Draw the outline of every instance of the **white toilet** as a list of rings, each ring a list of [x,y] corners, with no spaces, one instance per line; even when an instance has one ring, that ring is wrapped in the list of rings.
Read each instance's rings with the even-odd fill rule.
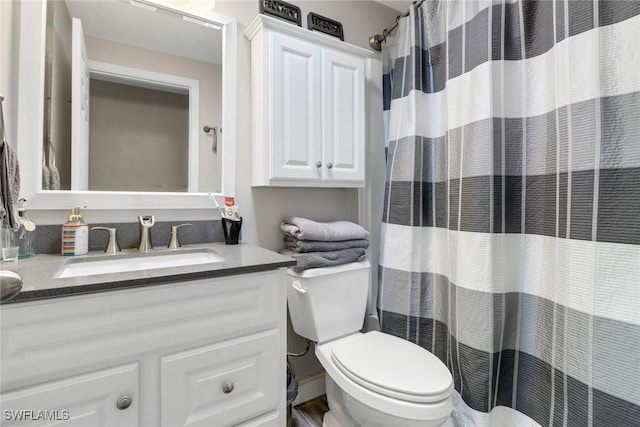
[[[452,398],[453,384],[451,374],[443,363],[433,354],[413,343],[390,335],[378,332],[360,333],[366,308],[370,269],[368,261],[339,266],[306,270],[302,273],[288,272],[288,304],[293,327],[296,333],[317,343],[316,355],[326,371],[326,392],[330,409],[323,419],[323,427],[435,427],[443,425],[449,417],[453,408]]]

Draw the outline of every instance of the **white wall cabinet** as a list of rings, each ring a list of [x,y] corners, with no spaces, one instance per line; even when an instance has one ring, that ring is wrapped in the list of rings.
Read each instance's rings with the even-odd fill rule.
[[[2,360],[0,405],[3,410],[2,426],[25,425],[24,421],[6,420],[6,411],[49,411],[50,422],[36,425],[81,426],[154,427],[202,426],[213,427],[238,426],[284,426],[286,418],[286,319],[285,270],[280,269],[266,272],[199,280],[48,300],[10,304],[1,307],[2,331],[0,338]],[[125,395],[131,399],[129,405],[122,405]]]
[[[251,41],[252,111],[252,186],[339,187],[365,187],[365,181],[365,59],[371,52],[323,34],[307,30],[260,14],[249,27],[245,34]]]

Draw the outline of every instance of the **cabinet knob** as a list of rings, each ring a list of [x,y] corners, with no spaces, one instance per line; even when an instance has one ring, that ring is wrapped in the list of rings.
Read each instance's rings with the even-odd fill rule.
[[[316,166],[317,168],[321,168],[322,164],[319,160],[316,164]]]
[[[120,410],[124,410],[130,407],[132,403],[132,399],[131,397],[127,395],[123,395],[117,400],[116,407]]]
[[[332,169],[333,165],[330,161],[327,165],[327,167],[328,169]]]
[[[232,392],[234,388],[234,383],[230,381],[228,381],[224,383],[222,389],[223,393],[228,394]]]

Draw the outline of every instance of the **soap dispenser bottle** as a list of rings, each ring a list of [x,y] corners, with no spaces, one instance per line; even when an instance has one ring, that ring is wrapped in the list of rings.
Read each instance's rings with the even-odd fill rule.
[[[84,222],[79,207],[74,207],[68,219],[69,220],[62,225],[62,245],[61,252],[63,256],[68,256],[83,255],[88,253],[88,241],[89,233],[88,224]]]

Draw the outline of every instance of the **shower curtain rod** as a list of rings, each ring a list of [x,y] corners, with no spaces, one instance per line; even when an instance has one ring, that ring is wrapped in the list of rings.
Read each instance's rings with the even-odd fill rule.
[[[395,20],[395,23],[388,27],[383,30],[382,34],[372,35],[369,39],[370,46],[377,51],[381,51],[382,47],[382,44],[391,33],[397,28],[400,18],[409,16],[410,10],[407,10],[406,12],[397,16]],[[420,7],[425,0],[417,0],[412,3],[417,7]]]

